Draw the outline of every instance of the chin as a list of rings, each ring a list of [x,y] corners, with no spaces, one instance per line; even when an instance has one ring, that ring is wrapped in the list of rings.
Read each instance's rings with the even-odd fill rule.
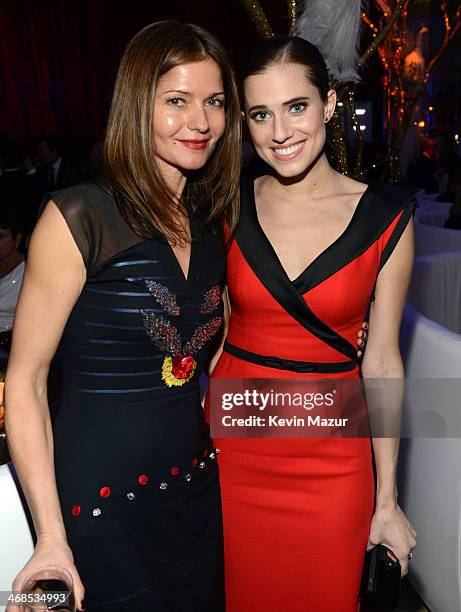
[[[208,155],[201,156],[197,155],[194,159],[189,157],[187,159],[177,160],[175,164],[178,167],[186,171],[193,171],[198,170],[204,167],[209,159]]]
[[[266,162],[281,176],[285,178],[294,178],[303,175],[318,158],[318,155],[314,156],[311,155],[289,161],[280,161],[272,159],[266,159]]]

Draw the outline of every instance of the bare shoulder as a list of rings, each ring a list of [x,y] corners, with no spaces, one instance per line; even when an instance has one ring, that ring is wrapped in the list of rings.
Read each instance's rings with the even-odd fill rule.
[[[366,183],[361,182],[336,172],[337,176],[336,186],[336,192],[338,196],[352,197],[356,196],[360,197],[366,190],[368,186]]]

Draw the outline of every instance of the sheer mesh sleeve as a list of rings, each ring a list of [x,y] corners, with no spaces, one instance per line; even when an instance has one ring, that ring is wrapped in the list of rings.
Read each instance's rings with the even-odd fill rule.
[[[110,192],[95,182],[88,182],[47,194],[44,202],[51,200],[55,203],[63,216],[82,255],[83,260],[88,273],[101,266],[104,262],[120,252],[142,241],[143,238],[134,233],[121,216]]]

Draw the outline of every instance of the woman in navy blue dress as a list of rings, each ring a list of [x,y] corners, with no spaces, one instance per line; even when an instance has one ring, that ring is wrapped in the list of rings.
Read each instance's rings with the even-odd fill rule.
[[[51,194],[32,237],[23,288],[18,305],[6,390],[6,422],[11,453],[31,509],[38,539],[34,554],[15,580],[13,589],[19,589],[25,576],[45,565],[64,566],[73,577],[77,605],[92,611],[216,612],[224,609],[221,505],[216,457],[202,412],[198,379],[220,339],[223,316],[222,291],[226,266],[219,218],[235,223],[239,164],[239,114],[236,88],[226,55],[217,41],[198,27],[162,21],[139,32],[129,44],[119,70],[105,142],[106,176],[100,183],[89,182]],[[59,344],[63,370],[63,398],[51,424],[46,397],[46,383],[49,364]]]

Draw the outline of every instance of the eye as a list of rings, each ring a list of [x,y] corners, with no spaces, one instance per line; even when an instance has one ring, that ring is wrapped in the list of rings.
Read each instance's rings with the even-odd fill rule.
[[[207,105],[217,108],[222,108],[224,105],[224,100],[219,98],[212,98],[207,101]]]
[[[307,105],[307,103],[305,102],[297,102],[290,107],[290,112],[296,113],[300,113],[304,111],[306,109]]]
[[[180,97],[174,97],[167,99],[167,104],[179,107],[181,107],[185,105],[185,99]]]
[[[269,115],[269,113],[265,111],[256,111],[250,114],[251,119],[258,123],[260,123],[264,122],[268,119]]]

